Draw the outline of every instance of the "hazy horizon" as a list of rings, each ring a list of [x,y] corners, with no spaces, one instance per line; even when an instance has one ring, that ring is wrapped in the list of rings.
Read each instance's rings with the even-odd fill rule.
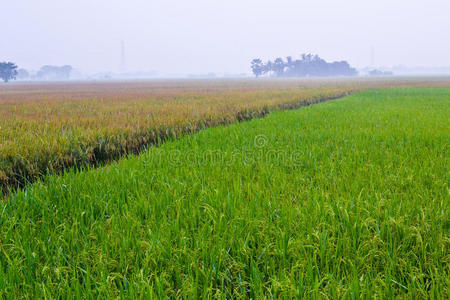
[[[79,1],[61,1],[40,0],[32,2],[20,0],[2,3],[3,16],[6,20],[7,28],[4,32],[0,48],[0,61],[13,61],[20,67],[35,71],[43,65],[71,65],[82,72],[157,71],[164,74],[229,73],[248,73],[251,59],[258,57],[264,60],[290,56],[297,57],[302,53],[315,53],[329,61],[346,60],[354,67],[403,65],[411,67],[420,66],[435,67],[450,66],[450,20],[447,16],[450,4],[443,0],[411,1],[400,0],[395,2],[384,0],[369,3],[353,0],[340,3],[330,0],[321,0],[313,2],[281,0],[276,1],[260,0],[241,1],[231,0],[226,2],[199,0],[184,2],[169,0],[146,1],[142,0],[119,1],[115,0]],[[121,44],[123,40],[125,51],[125,68],[121,67]]]

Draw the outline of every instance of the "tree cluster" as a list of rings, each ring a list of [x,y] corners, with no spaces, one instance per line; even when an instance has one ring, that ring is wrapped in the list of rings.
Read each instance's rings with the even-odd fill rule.
[[[70,78],[70,73],[72,72],[73,68],[69,65],[61,66],[57,66],[45,65],[37,72],[36,76],[38,79],[51,80],[66,80]]]
[[[277,58],[273,61],[268,60],[265,64],[261,59],[254,59],[251,63],[251,68],[253,73],[257,78],[264,75],[272,77],[316,77],[349,76],[354,76],[358,74],[356,69],[352,68],[347,61],[327,62],[317,55],[307,54],[302,54],[300,59],[294,60],[289,56],[284,60],[281,58]]]

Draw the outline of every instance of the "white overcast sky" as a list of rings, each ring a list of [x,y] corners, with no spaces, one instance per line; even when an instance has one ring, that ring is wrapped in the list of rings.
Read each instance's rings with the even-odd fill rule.
[[[371,64],[371,46],[375,51],[375,65],[382,66],[404,65],[409,66],[450,66],[450,0],[222,0],[29,0],[0,0],[1,21],[0,61],[10,60],[27,69],[35,70],[45,64],[63,65],[69,64],[85,72],[118,71],[120,66],[121,40],[125,43],[126,66],[128,71],[145,71],[156,70],[162,73],[180,74],[210,72],[249,72],[249,61],[256,56],[265,60],[288,55],[295,57],[304,52],[316,53],[328,60],[348,60],[353,66],[362,67]]]

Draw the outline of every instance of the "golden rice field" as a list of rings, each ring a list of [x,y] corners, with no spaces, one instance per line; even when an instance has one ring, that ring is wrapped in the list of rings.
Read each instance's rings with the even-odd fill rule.
[[[0,85],[0,189],[19,187],[48,173],[60,172],[68,168],[92,165],[115,159],[130,153],[137,153],[144,147],[187,133],[191,133],[205,128],[265,116],[269,111],[295,108],[347,95],[355,91],[372,88],[385,88],[403,86],[450,86],[450,80],[443,78],[402,78],[396,79],[358,79],[232,80],[179,80],[72,83],[36,83]]]

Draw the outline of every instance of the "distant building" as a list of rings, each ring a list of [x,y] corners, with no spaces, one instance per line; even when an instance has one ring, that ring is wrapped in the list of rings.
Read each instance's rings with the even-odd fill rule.
[[[393,76],[393,72],[389,71],[383,71],[376,69],[372,69],[374,70],[370,70],[368,73],[369,76]]]

